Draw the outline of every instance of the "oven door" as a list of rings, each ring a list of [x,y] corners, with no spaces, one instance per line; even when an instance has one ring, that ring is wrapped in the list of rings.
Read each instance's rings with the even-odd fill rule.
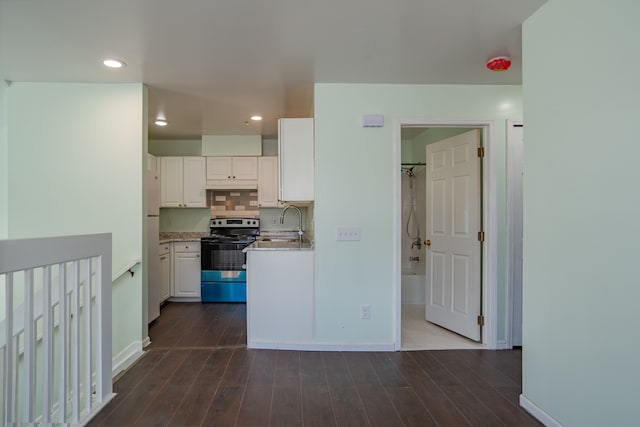
[[[246,259],[246,254],[241,251],[251,242],[225,242],[203,239],[201,241],[201,271],[240,271],[245,269]]]

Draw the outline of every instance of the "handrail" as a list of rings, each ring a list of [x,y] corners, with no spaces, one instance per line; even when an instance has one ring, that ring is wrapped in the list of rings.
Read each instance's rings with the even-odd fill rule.
[[[123,268],[118,271],[117,273],[112,276],[112,282],[114,282],[121,277],[124,273],[129,272],[132,276],[133,278],[134,272],[132,269],[136,265],[141,263],[141,259],[133,259]]]

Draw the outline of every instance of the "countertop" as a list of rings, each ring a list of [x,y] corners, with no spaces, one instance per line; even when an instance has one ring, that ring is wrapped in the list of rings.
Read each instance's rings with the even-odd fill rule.
[[[174,242],[197,241],[199,242],[201,238],[210,235],[206,232],[159,232],[159,243],[162,244]]]
[[[278,251],[282,251],[301,250],[306,251],[314,249],[313,241],[306,235],[299,236],[297,232],[262,232],[255,242],[243,249],[243,252],[256,250],[261,251],[265,250]]]
[[[313,244],[307,240],[297,241],[281,241],[259,240],[255,242],[243,249],[243,252],[252,251],[263,251],[267,250],[272,251],[291,251],[295,250],[308,251],[313,250]]]
[[[245,252],[249,250],[314,250],[313,242],[304,234],[301,239],[296,232],[272,232],[266,231],[261,233],[257,240],[243,250]],[[210,235],[206,232],[160,232],[159,237],[159,243],[164,244],[174,242],[185,242],[192,241],[199,242],[201,238]]]

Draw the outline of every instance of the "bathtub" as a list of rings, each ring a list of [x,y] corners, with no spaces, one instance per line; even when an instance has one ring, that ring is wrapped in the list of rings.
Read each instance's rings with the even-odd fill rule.
[[[406,304],[425,305],[425,292],[426,294],[425,283],[426,279],[424,275],[417,274],[411,271],[403,271],[401,275],[401,303]]]

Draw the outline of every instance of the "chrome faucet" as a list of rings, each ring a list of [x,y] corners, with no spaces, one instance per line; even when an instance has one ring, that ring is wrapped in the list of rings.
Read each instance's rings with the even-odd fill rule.
[[[285,206],[282,212],[280,217],[280,221],[279,221],[281,225],[284,224],[284,220],[285,214],[289,208],[293,208],[297,210],[299,218],[299,222],[298,233],[301,237],[303,235],[302,224],[302,215],[301,211],[297,206],[293,205],[288,205],[286,206]]]

